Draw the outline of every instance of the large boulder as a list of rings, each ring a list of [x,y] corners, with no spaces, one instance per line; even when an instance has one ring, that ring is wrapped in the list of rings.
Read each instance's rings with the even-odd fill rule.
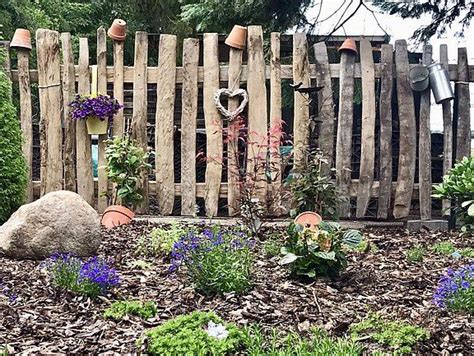
[[[35,202],[21,206],[0,229],[0,252],[9,257],[20,259],[43,259],[55,253],[70,253],[80,256],[89,256],[95,254],[100,244],[100,219],[96,211],[78,194],[68,191],[55,191],[47,194]]]

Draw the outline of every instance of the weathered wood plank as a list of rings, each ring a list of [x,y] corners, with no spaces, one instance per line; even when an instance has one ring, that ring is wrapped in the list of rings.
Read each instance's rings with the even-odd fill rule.
[[[131,125],[131,136],[143,150],[147,150],[148,146],[147,133],[147,76],[148,48],[148,36],[146,32],[138,31],[135,36],[135,43],[134,66],[135,67],[134,76],[133,115]],[[140,178],[140,187],[142,190],[144,198],[142,202],[135,210],[139,213],[147,213],[149,206],[149,197],[148,172],[143,172]]]
[[[74,54],[72,48],[71,33],[61,33],[62,57],[63,64],[62,81],[63,109],[64,135],[63,161],[64,171],[64,189],[76,192],[76,164],[75,160],[76,154],[76,123],[70,116],[69,103],[74,99],[76,91],[75,85]]]
[[[91,138],[87,130],[86,123],[83,119],[76,122],[76,132],[77,186],[77,192],[90,204],[94,207],[94,195],[93,174],[92,155]],[[79,43],[79,64],[77,72],[78,74],[78,93],[82,95],[90,95],[90,89],[89,57],[88,38],[80,38]]]
[[[345,201],[340,204],[340,217],[350,217],[349,187],[351,178],[352,135],[353,123],[353,108],[354,86],[354,72],[355,54],[345,51],[341,53],[341,67],[339,86],[339,107],[336,146],[336,183]]]
[[[443,121],[443,175],[446,175],[452,167],[453,163],[453,128],[452,105],[452,101],[445,101],[442,103]],[[448,53],[448,48],[446,44],[442,44],[440,47],[440,61],[446,69],[449,68]],[[445,199],[442,202],[442,209],[443,215],[450,215],[450,210],[451,204],[449,200]]]
[[[240,120],[237,118],[229,122],[228,121],[227,136],[227,155],[228,177],[229,186],[228,195],[228,211],[230,216],[233,216],[239,213],[240,209],[240,195],[239,172],[239,151],[238,147],[239,137]],[[235,48],[230,48],[229,59],[229,75],[228,88],[233,91],[240,88],[240,77],[243,51]],[[228,110],[231,112],[237,109],[239,105],[239,98],[235,97],[228,100]]]
[[[316,75],[317,85],[323,87],[321,91],[318,94],[318,105],[319,103],[318,114],[319,118],[322,122],[320,127],[319,140],[319,147],[327,160],[328,160],[328,164],[323,167],[325,172],[329,174],[334,164],[334,137],[336,117],[335,117],[333,96],[330,66],[328,58],[327,48],[325,42],[321,42],[314,45],[314,49],[316,65]]]
[[[429,89],[421,94],[419,124],[419,182],[420,216],[422,220],[426,220],[431,219],[431,199],[432,189],[431,166],[431,140],[430,119],[431,93]],[[422,62],[425,66],[432,64],[432,45],[425,45],[423,48],[423,58]]]
[[[248,109],[248,127],[247,164],[247,175],[253,180],[254,184],[252,196],[259,199],[260,202],[266,202],[267,196],[266,166],[267,148],[267,129],[268,125],[267,110],[267,96],[265,78],[265,63],[263,49],[263,32],[261,26],[248,26],[248,66],[250,74],[247,89],[249,98]]]
[[[155,132],[156,154],[156,173],[158,204],[161,214],[166,215],[172,214],[174,202],[174,115],[175,93],[176,57],[177,37],[173,35],[160,35],[158,66],[160,69],[160,74],[158,78],[157,87],[156,128]]]
[[[372,185],[374,175],[375,155],[375,88],[374,65],[371,43],[366,39],[362,39],[360,43],[360,51],[362,75],[362,108],[361,147],[361,155],[359,185],[359,192],[357,202],[356,217],[361,218],[365,216],[370,198],[370,189]]]
[[[389,44],[383,44],[381,50],[381,60],[382,68],[381,86],[379,110],[380,120],[380,166],[379,177],[380,187],[378,203],[377,217],[380,219],[387,219],[391,200],[392,172],[392,102],[393,80],[393,46]]]
[[[183,75],[182,98],[181,133],[181,184],[182,188],[181,209],[181,215],[192,216],[196,215],[196,139],[198,96],[198,85],[197,72],[199,57],[199,39],[184,39],[183,48]]]
[[[270,173],[271,177],[270,202],[270,213],[273,215],[279,215],[283,212],[280,211],[281,201],[282,169],[282,162],[280,154],[280,148],[282,136],[282,99],[281,72],[280,33],[274,32],[271,36],[270,81],[270,138],[269,136],[270,145],[269,149],[270,153]]]
[[[296,170],[300,169],[307,155],[307,151],[309,140],[309,99],[306,94],[299,93],[295,91],[294,96],[294,140],[293,144],[294,150],[294,163]],[[293,80],[295,84],[302,83],[302,87],[310,87],[310,74],[306,33],[295,33],[293,36]]]
[[[31,91],[29,75],[29,50],[22,49],[18,49],[17,54],[18,63],[19,83],[20,109],[20,121],[23,140],[22,151],[28,168],[26,198],[26,202],[33,202],[32,170],[33,168],[33,142],[32,119],[32,110]]]
[[[397,93],[399,113],[399,128],[400,138],[399,142],[400,146],[399,155],[399,167],[393,214],[396,219],[403,218],[408,216],[411,204],[413,189],[416,164],[416,126],[413,95],[412,90],[409,84],[409,64],[408,59],[407,44],[405,40],[397,40],[395,43],[395,57],[397,88]]]
[[[63,181],[62,152],[61,102],[60,54],[59,35],[57,31],[38,29],[36,34],[39,97],[40,107],[40,116],[41,120],[40,125],[44,133],[41,143],[42,157],[45,159],[42,172],[42,195],[54,191],[61,190]]]
[[[467,49],[465,47],[461,48],[458,48],[458,82],[456,83],[458,96],[458,112],[457,135],[456,160],[459,161],[465,157],[469,157],[471,154],[471,138],[470,115],[470,91],[468,81],[469,81]]]
[[[108,205],[108,184],[107,173],[105,169],[107,162],[105,158],[106,142],[108,135],[104,134],[98,136],[98,203],[97,205],[99,213],[103,213]],[[106,60],[107,51],[106,40],[106,30],[101,26],[97,31],[97,80],[97,93],[107,95],[107,86],[106,69],[107,65]]]
[[[207,161],[205,178],[206,182],[205,207],[207,216],[217,216],[219,193],[222,175],[223,146],[222,133],[222,125],[220,115],[214,103],[214,94],[219,88],[219,73],[218,50],[218,35],[215,33],[206,33],[204,36],[204,78],[203,91],[204,97],[203,101],[207,142],[206,146],[207,156]]]
[[[123,104],[124,100],[123,90],[124,84],[124,42],[114,41],[113,47],[114,53],[114,67],[113,65],[114,75],[113,85],[114,91],[114,98],[117,99],[120,104]],[[113,126],[113,136],[123,136],[125,129],[125,122],[124,113],[121,109],[117,114],[114,119]]]

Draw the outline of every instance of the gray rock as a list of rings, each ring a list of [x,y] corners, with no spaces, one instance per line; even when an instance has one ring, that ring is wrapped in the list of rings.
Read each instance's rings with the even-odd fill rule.
[[[55,191],[47,194],[35,202],[21,206],[0,229],[0,252],[9,257],[20,259],[44,259],[55,253],[72,253],[78,256],[89,256],[95,254],[100,244],[100,221],[98,213],[78,194],[68,191]]]

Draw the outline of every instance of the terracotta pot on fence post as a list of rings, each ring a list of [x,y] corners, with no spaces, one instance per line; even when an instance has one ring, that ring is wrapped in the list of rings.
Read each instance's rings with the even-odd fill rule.
[[[242,50],[246,48],[247,28],[239,25],[235,25],[232,30],[228,37],[226,38],[225,43],[226,44],[231,47],[234,48]]]
[[[26,50],[30,50],[32,49],[31,42],[31,35],[29,30],[25,29],[17,28],[19,29],[16,29],[13,37],[11,41],[10,46],[11,48],[15,48],[19,50],[23,49]]]
[[[117,205],[112,205],[107,208],[104,212],[101,219],[101,224],[108,229],[122,225],[128,224],[135,217],[135,213],[129,209],[123,206]]]
[[[357,46],[355,40],[350,38],[347,38],[338,50],[340,52],[348,52],[353,54],[356,55],[358,54]]]
[[[108,29],[107,33],[110,38],[116,41],[121,42],[125,40],[126,36],[126,23],[124,20],[120,19],[115,19],[112,24],[110,28]]]

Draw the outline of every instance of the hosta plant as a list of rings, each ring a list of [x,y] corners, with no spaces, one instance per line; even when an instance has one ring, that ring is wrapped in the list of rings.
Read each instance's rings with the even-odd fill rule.
[[[280,260],[280,264],[289,266],[292,274],[296,276],[303,276],[311,278],[322,276],[326,276],[333,277],[338,275],[347,265],[346,255],[343,248],[344,244],[352,248],[358,247],[362,239],[362,234],[356,229],[343,230],[339,224],[335,223],[322,222],[317,229],[308,228],[295,224],[291,224],[288,230],[288,239],[286,244],[281,251],[284,257]]]

